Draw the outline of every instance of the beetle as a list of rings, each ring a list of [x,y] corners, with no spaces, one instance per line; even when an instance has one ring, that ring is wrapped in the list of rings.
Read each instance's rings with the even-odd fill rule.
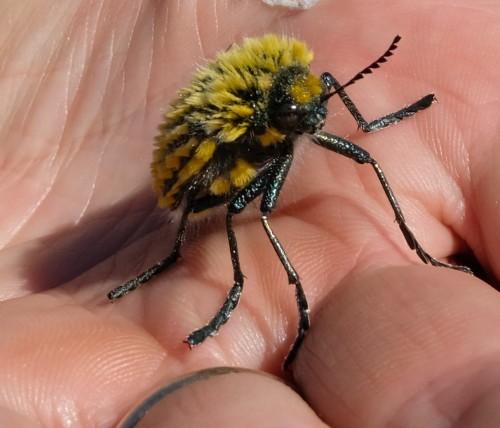
[[[111,301],[122,297],[178,261],[190,216],[222,205],[226,207],[226,229],[233,269],[234,283],[220,309],[206,325],[192,332],[186,340],[190,347],[201,343],[208,337],[216,335],[223,324],[227,322],[240,299],[244,282],[233,225],[233,217],[243,211],[249,203],[260,197],[261,223],[288,277],[289,283],[294,285],[299,317],[297,335],[284,362],[284,368],[290,367],[310,325],[307,300],[299,277],[280,242],[269,224],[268,217],[276,208],[279,195],[293,160],[295,143],[300,135],[307,134],[314,143],[326,149],[373,168],[395,214],[395,218],[408,245],[424,263],[471,273],[469,268],[439,261],[425,251],[407,225],[399,204],[379,163],[365,150],[352,142],[321,130],[328,115],[327,102],[334,95],[338,95],[363,132],[373,132],[387,127],[430,107],[436,98],[432,93],[401,109],[370,122],[366,121],[344,89],[378,68],[391,56],[401,38],[397,36],[383,55],[342,86],[328,71],[318,77],[309,70],[313,55],[305,43],[296,39],[269,34],[262,37],[245,39],[242,46],[234,46],[197,71],[190,85],[180,91],[159,128],[151,169],[160,207],[182,211],[174,246],[169,255],[136,277],[109,292],[108,297]]]

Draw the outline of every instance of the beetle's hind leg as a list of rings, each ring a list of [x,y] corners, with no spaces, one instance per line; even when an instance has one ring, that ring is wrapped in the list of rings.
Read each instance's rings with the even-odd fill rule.
[[[294,360],[301,345],[310,326],[310,321],[308,311],[308,305],[306,297],[298,275],[295,269],[288,258],[281,244],[268,223],[267,217],[264,213],[261,217],[261,221],[267,235],[287,274],[289,283],[295,285],[297,307],[299,315],[299,320],[297,332],[297,335],[284,361],[283,366],[285,369],[289,369]]]
[[[392,189],[386,177],[378,163],[366,150],[347,140],[325,132],[319,131],[311,137],[313,141],[320,146],[351,159],[360,164],[370,164],[374,170],[389,202],[401,231],[409,247],[416,252],[419,257],[424,263],[428,263],[434,266],[444,267],[460,271],[471,274],[472,272],[468,267],[455,265],[442,262],[431,256],[423,249],[406,223],[403,213]]]
[[[395,215],[396,220],[405,239],[410,249],[414,250],[419,257],[424,263],[439,267],[444,267],[472,274],[471,269],[465,266],[455,265],[442,262],[428,254],[419,243],[412,232],[407,225],[401,209],[392,189],[388,182],[386,177],[378,163],[372,157],[367,161],[373,168],[389,201]]]
[[[236,237],[233,229],[232,222],[233,213],[228,211],[226,218],[226,228],[234,275],[234,283],[229,292],[224,303],[211,321],[201,328],[192,332],[185,341],[190,347],[197,345],[203,342],[207,337],[216,335],[220,329],[229,319],[233,311],[239,302],[243,286],[244,278],[240,266]]]
[[[110,301],[112,301],[122,297],[128,293],[134,290],[151,279],[153,276],[157,275],[175,263],[180,258],[180,250],[185,238],[185,233],[188,222],[188,216],[191,211],[187,208],[183,214],[179,225],[174,246],[169,256],[155,264],[145,271],[140,274],[136,277],[110,291],[107,296]]]
[[[262,193],[269,173],[266,169],[256,176],[251,184],[241,190],[228,204],[228,210],[226,216],[226,229],[233,270],[234,282],[223,304],[213,318],[203,327],[192,332],[185,341],[190,347],[200,344],[208,337],[215,336],[223,325],[228,321],[233,311],[239,303],[244,283],[244,276],[241,270],[236,236],[233,228],[232,221],[234,215],[243,211],[249,203]],[[223,202],[216,196],[206,196],[196,202],[192,212],[198,212],[213,206],[219,205]]]

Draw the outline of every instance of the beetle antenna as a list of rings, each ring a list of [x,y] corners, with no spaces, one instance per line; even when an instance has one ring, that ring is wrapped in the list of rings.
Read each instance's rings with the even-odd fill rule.
[[[383,55],[381,56],[375,61],[358,73],[350,80],[334,91],[330,93],[325,96],[325,100],[336,94],[340,91],[360,80],[366,75],[372,73],[374,69],[380,68],[380,65],[387,62],[388,57],[392,56],[394,51],[398,47],[397,45],[401,38],[398,34],[394,39],[389,48],[385,51]]]

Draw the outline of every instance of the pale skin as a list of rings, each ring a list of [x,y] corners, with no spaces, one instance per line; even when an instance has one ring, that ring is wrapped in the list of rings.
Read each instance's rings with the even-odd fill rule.
[[[250,2],[111,2],[18,2],[0,5],[1,180],[0,249],[0,421],[2,426],[113,426],[156,388],[166,386],[176,378],[210,367],[231,366],[254,369],[207,378],[175,391],[157,405],[166,426],[248,426],[368,427],[401,426],[492,426],[500,417],[500,299],[494,288],[500,274],[500,215],[499,76],[500,8],[489,3],[453,2],[370,2],[324,2],[301,14]],[[336,97],[330,101],[326,130],[361,144],[380,163],[396,193],[409,224],[425,249],[440,260],[473,251],[489,282],[459,272],[422,265],[405,244],[373,171],[302,140],[296,158],[275,212],[268,218],[300,275],[311,307],[312,326],[290,373],[284,375],[280,366],[295,333],[297,318],[293,292],[252,207],[234,220],[246,282],[240,306],[218,336],[191,350],[181,341],[215,313],[231,284],[232,272],[221,212],[191,229],[180,261],[170,270],[111,306],[105,294],[168,254],[176,230],[168,214],[156,208],[148,174],[153,140],[162,112],[198,64],[246,36],[258,36],[270,31],[304,38],[315,52],[314,73],[328,71],[345,82],[385,51],[396,34],[403,36],[394,58],[347,91],[368,120],[398,109],[433,91],[440,102],[397,126],[364,136]],[[302,396],[278,381],[286,377]]]

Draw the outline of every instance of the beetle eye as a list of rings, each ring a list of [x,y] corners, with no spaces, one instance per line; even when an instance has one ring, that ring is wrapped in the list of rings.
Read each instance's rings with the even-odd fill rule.
[[[297,105],[295,104],[281,104],[277,109],[275,113],[275,123],[276,127],[282,131],[291,131],[295,130],[300,120],[302,115]]]

